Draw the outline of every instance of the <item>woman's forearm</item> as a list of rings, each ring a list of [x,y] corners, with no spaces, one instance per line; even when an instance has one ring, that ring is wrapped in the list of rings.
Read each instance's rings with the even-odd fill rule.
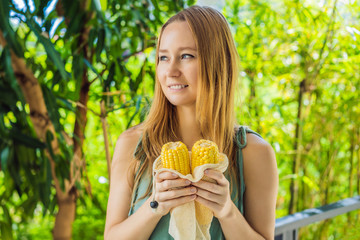
[[[261,240],[266,239],[263,237],[252,228],[234,204],[232,204],[232,209],[227,215],[220,219],[218,219],[221,225],[222,230],[225,236],[225,239],[229,240],[236,239],[236,240],[243,239]]]
[[[105,240],[130,239],[148,239],[158,223],[162,216],[153,212],[149,205],[151,201],[150,197],[136,212],[120,223],[114,225],[110,227],[108,231],[105,235]]]

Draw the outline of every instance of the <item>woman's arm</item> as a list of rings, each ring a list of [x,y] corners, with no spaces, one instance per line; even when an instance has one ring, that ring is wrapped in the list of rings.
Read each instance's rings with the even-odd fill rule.
[[[134,183],[134,173],[135,169],[132,168],[131,162],[133,159],[133,154],[141,133],[136,132],[136,130],[131,129],[122,133],[117,142],[113,158],[111,177],[110,192],[108,201],[107,212],[104,236],[105,240],[126,239],[148,239],[163,215],[167,214],[171,209],[177,206],[194,200],[195,194],[190,190],[192,189],[186,181],[175,176],[168,172],[163,172],[156,177],[156,194],[155,199],[160,203],[155,214],[150,207],[151,197],[132,215],[128,216],[130,210],[132,190]]]
[[[216,181],[216,184],[203,181],[192,184],[198,188],[196,201],[200,202],[211,209],[219,220],[226,239],[274,239],[275,211],[278,183],[278,176],[275,156],[272,147],[262,139],[252,134],[248,134],[247,146],[243,149],[244,163],[244,175],[246,187],[244,203],[245,218],[230,199],[229,183],[222,173],[209,169],[206,175]]]
[[[132,188],[134,184],[134,170],[131,163],[133,160],[133,153],[140,136],[137,130],[133,129],[130,129],[122,133],[117,142],[114,153],[112,162],[111,173],[110,191],[109,196],[107,210],[104,238],[113,240],[122,238],[123,239],[148,239],[151,233],[155,227],[161,216],[153,214],[151,210],[146,203],[136,211],[137,212],[128,218],[128,214],[130,209],[132,192]]]
[[[243,149],[244,159],[244,175],[246,187],[244,203],[245,215],[246,220],[252,227],[256,231],[266,239],[274,239],[274,234],[276,214],[276,204],[279,180],[275,155],[273,148],[264,140],[253,134],[247,134],[248,145]]]

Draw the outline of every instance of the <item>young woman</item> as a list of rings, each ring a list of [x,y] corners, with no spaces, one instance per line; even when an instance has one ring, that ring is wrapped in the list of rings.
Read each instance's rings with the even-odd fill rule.
[[[212,8],[194,6],[180,12],[168,20],[162,27],[157,47],[156,70],[157,75],[154,100],[148,116],[145,122],[122,133],[117,142],[113,158],[110,189],[105,230],[105,239],[173,239],[168,233],[170,209],[191,201],[197,201],[212,210],[214,215],[210,230],[211,239],[274,239],[275,210],[278,181],[277,168],[274,152],[270,145],[257,134],[246,128],[236,125],[234,110],[234,96],[238,75],[238,54],[227,22],[223,15]],[[163,172],[156,175],[156,194],[152,197],[152,164],[160,154],[162,145],[170,141],[182,141],[190,149],[198,139],[210,139],[218,145],[220,151],[229,157],[229,166],[225,174],[212,170],[205,171],[206,176],[215,180],[215,183],[203,181],[192,183],[168,172]],[[150,204],[154,197],[157,203],[157,211],[153,213]]]

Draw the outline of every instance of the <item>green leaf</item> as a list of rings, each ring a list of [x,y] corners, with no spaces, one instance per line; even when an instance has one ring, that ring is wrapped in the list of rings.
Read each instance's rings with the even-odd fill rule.
[[[53,195],[52,195],[50,200],[49,209],[48,207],[49,214],[53,214],[55,210],[55,208],[57,205],[57,198]]]
[[[55,169],[56,173],[56,177],[58,178],[60,184],[60,188],[64,191],[65,191],[65,179],[68,179],[68,173],[70,172],[66,171],[69,169],[63,164],[59,164],[57,168]]]
[[[52,91],[44,84],[41,85],[41,86],[44,97],[44,98],[46,105],[48,111],[49,117],[54,126],[56,131],[59,132],[63,130],[63,128],[61,124],[60,123],[60,115],[58,109],[57,103],[56,102],[56,98]]]
[[[80,5],[80,1],[64,0],[62,1],[63,9],[65,10],[65,14],[64,17],[69,20],[70,20],[66,29],[66,33],[65,34],[64,39],[68,39],[75,35],[79,34],[84,24],[85,24],[86,14]],[[91,1],[87,1],[88,3]]]
[[[51,30],[51,29],[54,30],[54,29],[52,29],[53,26],[53,24],[56,20],[58,17],[55,9],[54,11],[50,12],[46,18],[44,23],[43,26],[44,27],[46,32],[50,32]],[[57,31],[54,31],[54,32],[55,33]]]
[[[99,28],[98,35],[98,39],[96,49],[96,61],[100,61],[100,55],[103,49],[104,49],[105,37],[105,30],[106,29],[102,28],[100,30]]]
[[[41,202],[43,203],[44,207],[43,211],[43,215],[45,215],[46,212],[50,205],[51,187],[52,178],[51,169],[50,163],[48,159],[45,159],[44,163],[42,167],[42,172],[43,170],[45,174],[45,178],[40,185],[40,189],[39,190]]]
[[[53,78],[52,79],[52,87],[53,89],[55,85],[63,83],[61,82],[62,78],[61,80],[61,75],[59,71],[55,71],[54,74]]]
[[[40,0],[33,0],[34,8],[34,12],[31,14],[39,16],[38,14],[36,13],[40,12],[40,14],[44,12],[40,11],[43,9],[39,9],[40,4]],[[42,17],[43,17],[43,13],[42,15],[39,15]],[[43,2],[45,2],[44,0]]]
[[[101,10],[104,11],[107,9],[107,1],[109,0],[100,0],[101,6]]]
[[[137,99],[135,107],[136,108],[134,113],[131,117],[127,125],[127,128],[129,128],[133,120],[138,113],[139,113],[140,109],[141,101],[143,97],[142,96],[138,96]]]
[[[4,117],[3,109],[0,104],[0,133],[2,137],[1,139],[0,137],[0,143],[5,139],[9,138],[8,137],[8,130],[5,125],[4,118]]]
[[[82,28],[84,23],[85,18],[86,19],[85,15],[82,10],[78,10],[81,12],[79,12],[72,17],[71,20],[69,27],[67,29],[66,33],[64,37],[64,39],[68,39],[75,34],[78,34]]]
[[[12,89],[16,94],[18,99],[23,103],[25,103],[25,101],[23,97],[23,95],[19,87],[15,76],[14,71],[12,66],[10,49],[6,46],[3,51],[1,58],[1,62],[5,63],[5,73],[6,79],[10,80],[8,82]]]
[[[308,177],[306,176],[302,176],[302,180],[305,184],[309,186],[310,189],[315,189],[313,190],[318,191],[320,190],[318,185],[312,180]]]
[[[16,106],[17,100],[19,99],[17,99],[15,94],[7,88],[4,88],[0,86],[0,103],[2,103],[10,107],[12,106]]]
[[[130,78],[130,88],[133,93],[137,93],[136,92],[138,88],[140,83],[142,82],[143,78],[143,71],[146,66],[146,61],[147,63],[146,58],[145,60],[138,75],[135,80],[136,81],[132,81]]]
[[[69,110],[73,112],[75,112],[76,108],[73,106],[71,102],[70,103],[67,99],[60,97],[58,97],[56,98],[58,106]]]
[[[54,138],[53,133],[52,135],[51,131],[47,130],[46,135],[46,141],[47,149],[48,149],[51,156],[54,161],[57,162],[57,159],[54,153],[52,148],[52,144],[51,144]]]
[[[97,30],[96,28],[92,28],[90,31],[88,39],[89,49],[92,49],[94,45],[94,42],[96,38],[97,34]]]
[[[36,208],[38,201],[38,199],[36,198],[29,198],[27,199],[23,202],[21,206],[24,210],[25,215],[32,217],[34,214],[34,209]]]
[[[9,211],[6,206],[7,205],[1,205],[1,206],[3,210],[3,218],[7,224],[12,225],[12,219]]]
[[[10,46],[11,48],[18,57],[23,57],[23,48],[20,43],[18,37],[10,25],[9,20],[9,12],[10,10],[9,5],[9,1],[5,0],[0,0],[1,5],[0,12],[0,28],[3,32],[3,34],[7,42]]]
[[[102,8],[101,10],[101,5],[100,1],[102,0],[92,0],[93,6],[94,7],[96,11],[101,12]]]
[[[104,12],[106,10],[107,0],[93,0],[91,6],[92,10],[95,10],[96,12],[97,19],[102,23],[105,23]],[[104,6],[105,8],[102,7]]]
[[[92,65],[89,61],[84,58],[83,60],[87,67],[91,69],[97,76],[101,81],[103,81],[102,77]]]
[[[10,220],[10,222],[0,221],[0,230],[2,238],[0,239],[9,240],[13,240],[12,225]],[[2,205],[4,213],[6,207],[3,205]],[[9,215],[7,208],[6,210],[8,215]]]
[[[160,18],[160,14],[161,10],[159,9],[158,2],[157,0],[151,0],[152,3],[155,9],[153,12],[153,13],[155,16],[156,20],[159,20]]]
[[[3,24],[8,21],[10,8],[9,7],[9,1],[7,0],[0,0],[2,8],[0,10],[0,16],[2,17],[0,22],[0,26],[4,26],[1,24]]]
[[[14,127],[10,130],[9,136],[17,143],[22,144],[26,146],[32,148],[36,148],[43,149],[47,146],[42,142],[40,141],[36,138],[34,138],[23,133],[18,128]]]
[[[44,11],[45,13],[45,9],[47,10],[49,10],[45,8],[47,8],[49,4],[52,0],[36,0],[35,2],[37,6],[37,7],[34,8],[39,9],[38,13],[37,11],[37,16],[42,17],[40,18],[45,18]]]
[[[0,156],[1,163],[1,167],[4,172],[5,172],[7,168],[7,164],[10,154],[10,148],[11,147],[7,146],[3,149],[2,150]]]
[[[22,188],[21,190],[22,180],[20,174],[20,165],[18,159],[15,155],[16,155],[16,151],[14,151],[14,147],[12,144],[11,149],[10,156],[8,160],[8,168],[7,172],[8,172],[11,179],[11,180],[10,184],[6,186],[9,187],[9,185],[10,185],[13,189],[14,187],[17,192],[20,197],[22,194]]]
[[[47,38],[42,35],[41,33],[41,29],[36,22],[32,19],[31,19],[27,21],[27,23],[30,29],[34,32],[37,37],[39,41],[44,47],[49,57],[59,71],[63,79],[67,79],[69,78],[69,74],[65,69],[65,65],[62,60],[59,53],[55,48],[53,43]]]
[[[74,78],[76,79],[80,78],[83,75],[84,67],[83,55],[79,54],[74,54],[73,57],[72,72],[73,70]]]
[[[117,84],[116,83],[116,80],[114,83],[115,70],[115,63],[112,63],[110,67],[107,79],[104,81],[103,88],[103,92],[107,92],[111,91],[111,84],[113,83]],[[115,98],[111,97],[110,98],[105,95],[104,94],[103,99],[106,103],[106,105],[113,105],[114,101],[114,99]]]

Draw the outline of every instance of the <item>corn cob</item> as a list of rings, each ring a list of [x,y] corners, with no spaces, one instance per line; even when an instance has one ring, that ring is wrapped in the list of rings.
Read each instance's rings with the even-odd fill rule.
[[[194,173],[194,169],[198,166],[209,163],[215,164],[219,163],[219,159],[220,155],[219,153],[218,146],[213,142],[209,140],[202,140],[197,141],[194,145],[192,149],[191,164],[192,173]],[[212,211],[205,206],[198,202],[195,202],[196,218],[200,226],[210,224],[212,220],[213,216]],[[215,181],[205,176],[201,180],[212,182]]]
[[[213,142],[209,140],[207,140],[201,139],[194,144],[192,148],[191,163],[191,169],[194,173],[194,169],[198,166],[209,163],[217,164],[219,161],[219,151],[217,145]]]
[[[171,169],[175,170],[184,175],[186,175],[190,173],[190,164],[189,153],[187,148],[185,144],[179,141],[177,142],[171,142],[164,144],[162,148],[161,155],[163,166],[165,168]]]

